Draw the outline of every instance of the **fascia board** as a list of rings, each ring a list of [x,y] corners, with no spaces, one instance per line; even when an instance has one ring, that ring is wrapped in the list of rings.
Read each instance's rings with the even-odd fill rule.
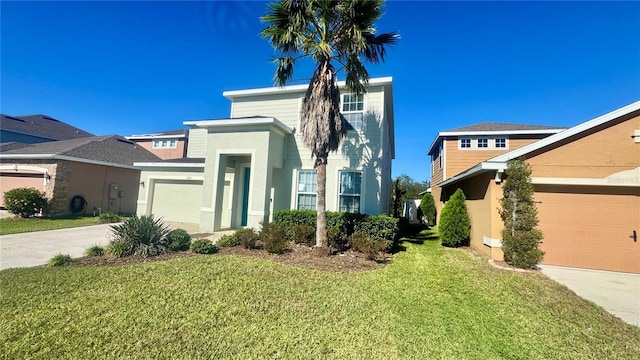
[[[563,131],[540,140],[507,153],[500,155],[489,160],[489,161],[504,162],[520,157],[534,151],[561,141],[570,137],[598,126],[633,112],[640,110],[640,101],[638,101],[608,113],[595,118]]]
[[[0,154],[0,160],[3,159],[19,160],[24,159],[45,160],[50,159],[71,161],[99,165],[122,168],[128,169],[139,170],[138,168],[132,165],[114,163],[96,160],[86,159],[62,155],[52,154]]]
[[[539,130],[516,130],[494,131],[471,131],[449,132],[440,132],[439,135],[443,137],[448,136],[481,136],[504,135],[524,135],[547,134],[556,134],[567,129],[541,129]]]
[[[277,119],[273,118],[239,118],[237,119],[207,120],[195,121],[185,121],[183,124],[187,126],[191,126],[203,128],[217,128],[240,127],[262,125],[267,125],[272,126],[287,134],[293,134],[293,130]]]
[[[493,162],[482,162],[473,167],[446,180],[436,185],[442,187],[460,181],[464,179],[472,177],[486,171],[504,171],[507,167],[507,163]]]
[[[223,96],[231,100],[237,97],[254,96],[259,95],[280,94],[306,91],[308,87],[308,84],[303,84],[301,85],[296,85],[281,87],[277,87],[261,88],[241,90],[225,91],[223,92]],[[388,84],[392,83],[392,77],[381,77],[379,78],[375,78],[369,79],[367,86]],[[346,81],[339,81],[337,85],[341,88],[346,86]]]
[[[185,134],[173,135],[158,135],[149,134],[145,135],[137,135],[125,136],[126,139],[131,140],[139,140],[158,139],[168,139],[181,138],[185,138],[186,136]]]
[[[140,167],[160,167],[183,168],[204,168],[206,164],[202,163],[175,163],[153,162],[135,162],[133,166]]]

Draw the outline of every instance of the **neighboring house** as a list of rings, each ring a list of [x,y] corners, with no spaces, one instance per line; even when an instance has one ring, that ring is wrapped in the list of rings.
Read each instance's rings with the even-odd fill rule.
[[[173,159],[186,157],[187,153],[188,131],[186,130],[175,130],[155,133],[135,135],[126,136],[127,139],[135,142],[139,145],[148,150],[157,156],[162,159]]]
[[[112,212],[135,213],[139,186],[140,170],[133,166],[134,161],[158,161],[158,157],[132,142],[120,136],[109,136],[89,137],[67,140],[45,142],[36,144],[22,144],[14,143],[4,144],[0,153],[0,192],[3,196],[7,190],[19,187],[33,187],[44,192],[50,201],[50,214],[55,215],[73,213]]]
[[[507,162],[512,159],[524,158],[532,167],[532,182],[535,188],[534,200],[538,207],[539,229],[545,234],[541,248],[545,253],[543,264],[627,272],[640,273],[640,242],[637,235],[640,230],[640,102],[636,102],[571,128],[501,154],[492,154],[491,158],[478,161],[464,169],[457,168],[436,181],[432,181],[434,194],[438,194],[437,200],[446,201],[458,187],[464,190],[471,219],[471,245],[493,259],[502,260],[501,241],[502,222],[498,212]],[[462,149],[453,148],[455,155],[463,156]]]
[[[200,230],[209,232],[227,228],[258,227],[261,221],[269,221],[274,211],[285,209],[315,209],[317,181],[310,150],[303,144],[300,133],[300,107],[308,85],[297,85],[281,88],[277,87],[223,92],[224,96],[231,100],[231,113],[229,119],[190,121],[183,122],[190,128],[187,158],[134,164],[142,168],[138,206],[138,214],[152,214],[162,216],[165,220],[200,224]],[[394,130],[392,78],[370,78],[366,95],[356,96],[344,91],[344,82],[339,84],[342,90],[341,105],[350,130],[337,153],[330,154],[327,169],[327,210],[379,214],[388,212],[391,186],[391,161],[394,157]]]
[[[0,114],[0,143],[16,142],[21,143],[39,143],[60,140],[64,140],[88,137],[94,135],[46,115],[11,116]]]

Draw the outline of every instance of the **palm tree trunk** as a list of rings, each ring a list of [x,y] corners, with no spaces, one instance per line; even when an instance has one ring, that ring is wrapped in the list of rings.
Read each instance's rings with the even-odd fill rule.
[[[316,201],[317,218],[316,247],[323,249],[328,249],[327,223],[326,218],[326,175],[327,157],[318,157],[316,160],[317,184],[317,203]],[[318,255],[323,251],[317,251]]]

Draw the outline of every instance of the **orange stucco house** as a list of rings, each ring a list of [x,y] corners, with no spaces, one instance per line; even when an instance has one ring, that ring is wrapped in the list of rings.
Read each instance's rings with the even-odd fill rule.
[[[432,161],[432,190],[438,211],[458,187],[464,190],[471,219],[471,246],[493,259],[499,260],[503,258],[500,235],[503,225],[498,212],[507,161],[523,157],[531,166],[540,228],[545,235],[540,248],[545,251],[544,264],[635,273],[640,273],[640,166],[640,101],[567,129],[555,129],[547,127],[532,127],[513,125],[510,131],[507,124],[476,126],[440,133],[429,150]]]

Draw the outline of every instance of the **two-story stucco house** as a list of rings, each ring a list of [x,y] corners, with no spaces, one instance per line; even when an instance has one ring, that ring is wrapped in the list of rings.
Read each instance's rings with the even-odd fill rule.
[[[134,142],[152,153],[162,159],[171,159],[182,158],[186,156],[188,139],[188,131],[185,129],[181,130],[175,130],[153,133],[132,135],[124,137],[127,139]]]
[[[471,220],[471,246],[493,259],[502,260],[501,235],[503,225],[498,212],[508,160],[523,159],[531,166],[534,197],[538,210],[539,228],[545,236],[540,247],[545,253],[543,264],[636,273],[640,273],[640,242],[637,235],[640,230],[640,101],[629,105],[564,130],[548,129],[546,135],[538,132],[539,140],[531,138],[516,142],[514,135],[525,136],[524,131],[546,131],[542,129],[520,129],[518,133],[500,134],[463,129],[439,134],[429,152],[432,156],[432,190],[439,209],[458,188],[464,191]],[[486,156],[476,155],[484,149]]]
[[[189,140],[186,158],[135,164],[142,168],[137,214],[151,214],[172,221],[199,224],[200,230],[209,232],[246,226],[258,227],[261,221],[269,221],[274,211],[285,209],[315,209],[317,181],[311,153],[303,144],[299,130],[301,125],[300,108],[308,85],[296,85],[280,88],[276,87],[223,92],[231,102],[231,115],[226,119],[186,121],[185,125],[189,127]],[[347,93],[342,82],[341,108],[350,129],[338,152],[330,154],[327,169],[326,210],[358,212],[374,214],[387,213],[389,208],[391,180],[391,161],[394,157],[394,128],[392,78],[370,78],[366,94],[359,96]]]

